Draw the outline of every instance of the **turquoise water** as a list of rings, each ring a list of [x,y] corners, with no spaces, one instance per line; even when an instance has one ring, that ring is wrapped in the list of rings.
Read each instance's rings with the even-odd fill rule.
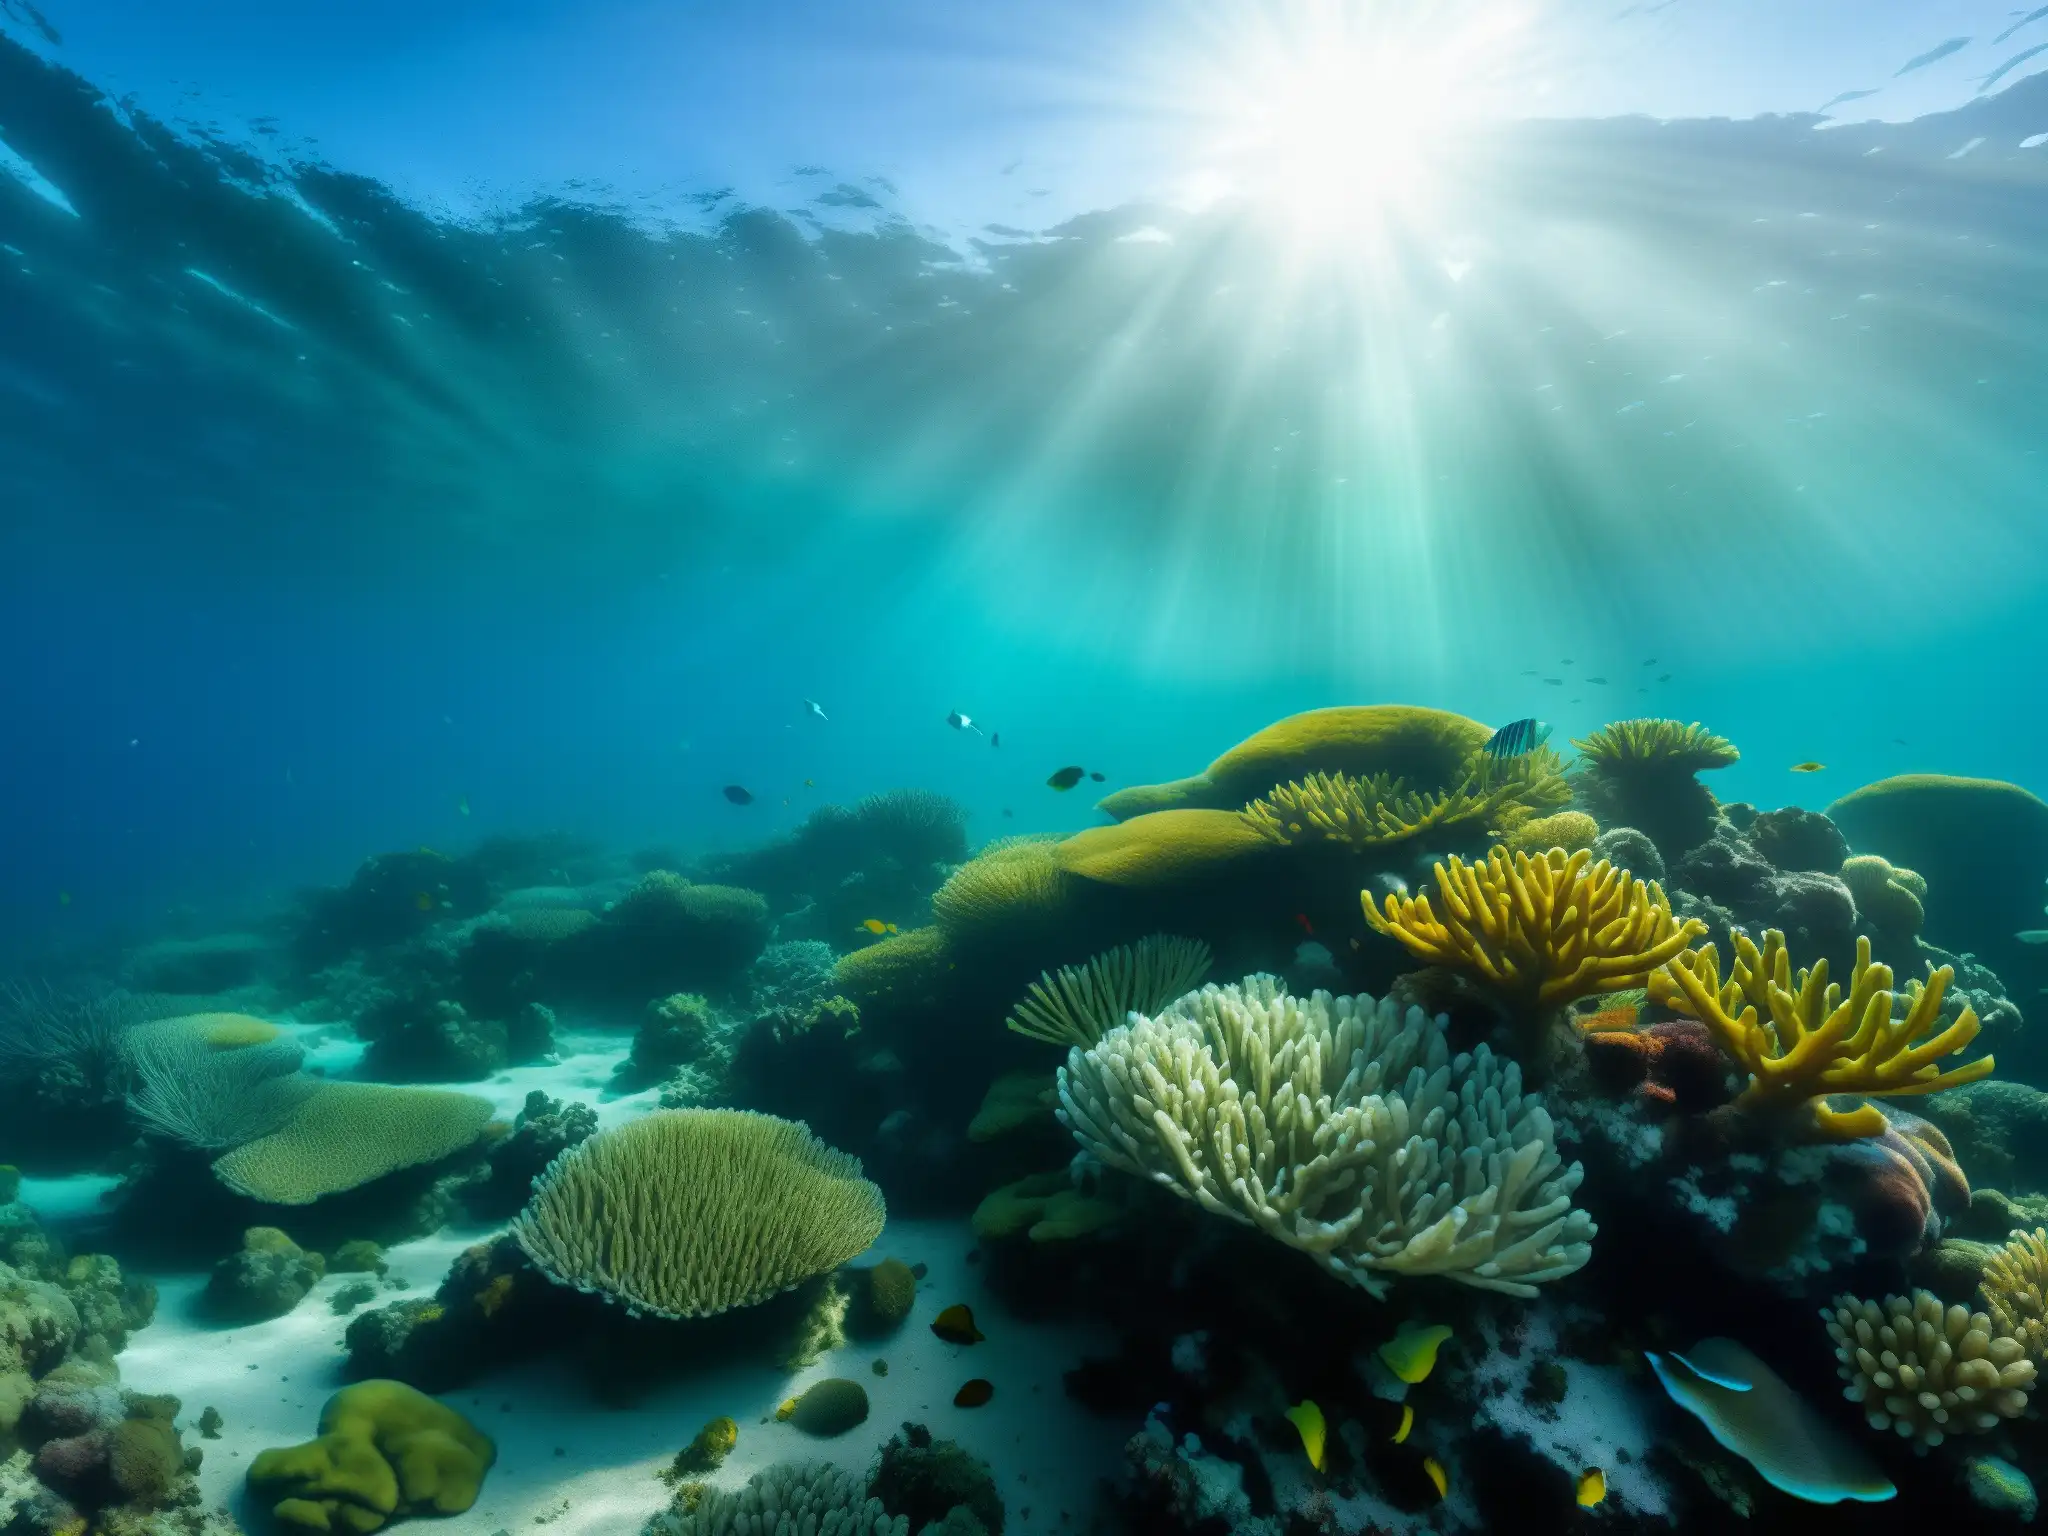
[[[478,1083],[572,1059],[597,1076],[518,1079],[567,1098],[604,1081],[651,1001],[700,988],[735,1040],[773,998],[744,963],[768,940],[862,947],[861,919],[919,929],[946,871],[993,838],[1110,826],[1104,795],[1185,777],[1276,720],[1328,706],[1419,705],[1492,726],[1538,717],[1559,752],[1619,719],[1696,720],[1740,751],[1710,775],[1721,841],[1751,856],[1750,818],[1909,772],[1969,776],[2048,796],[2039,676],[2048,641],[2048,476],[2042,469],[2048,251],[2048,18],[1994,7],[1633,7],[1033,6],[964,19],[893,4],[857,18],[801,3],[741,16],[545,4],[278,15],[258,7],[0,4],[0,972],[40,1009],[151,991],[284,1024],[323,1073]],[[768,912],[733,974],[585,972],[491,995],[560,1012],[555,1046],[396,1069],[356,1060],[396,1008],[489,1011],[457,952],[531,886],[602,924],[654,868],[762,887]],[[1194,917],[1179,896],[971,969],[989,992],[881,1027],[915,1081],[896,1097],[728,1093],[718,1100],[805,1118],[924,1218],[958,1221],[1015,1167],[924,1182],[914,1164],[948,1159],[988,1077],[1027,1064],[999,1023],[1032,975]],[[2025,1088],[2039,994],[2048,831],[1915,808],[1883,831],[1840,816],[1851,846],[1927,873],[1926,929],[1885,954],[1903,978],[1959,959],[2007,1081]],[[1401,968],[1357,920],[1356,890],[1419,887],[1455,838],[1323,879],[1232,875],[1243,910],[1213,931],[1221,982],[1253,969],[1380,994]],[[50,1225],[90,1231],[105,1179],[136,1174],[116,1081],[85,1126],[0,1133]],[[821,809],[900,789],[947,797],[937,842],[828,855],[802,839]],[[1669,891],[1719,942],[1792,919],[1731,876],[1658,837]],[[2043,1122],[1979,1108],[1946,1125],[1969,1181],[2026,1198]],[[1839,1284],[1907,1291],[1943,1223],[1907,1255],[1866,1234],[1775,1290],[1806,1317]],[[1617,1326],[1640,1356],[1736,1328],[1742,1290]],[[405,863],[353,917],[319,917],[372,857],[423,849],[458,872]],[[1794,931],[1843,978],[1872,907],[1859,895],[1851,928]],[[1832,1366],[1747,1340],[1812,1397]],[[1142,1402],[1092,1433],[1110,1462],[1147,1421]],[[1308,751],[1274,780],[1383,765]],[[973,1017],[999,1044],[951,1034],[917,1062],[937,1018]],[[2002,1428],[1984,1444],[2037,1471],[2038,1438]],[[186,1268],[129,1233],[111,1244],[129,1266]],[[1714,1184],[1621,1206],[1713,1210]],[[239,960],[157,963],[230,935]],[[1573,802],[1620,825],[1577,766]],[[1915,1510],[1933,1474],[1891,1469]]]

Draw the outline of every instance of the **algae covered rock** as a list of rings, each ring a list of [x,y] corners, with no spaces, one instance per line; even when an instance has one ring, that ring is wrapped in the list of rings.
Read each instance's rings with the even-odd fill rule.
[[[908,1423],[885,1445],[870,1483],[871,1491],[891,1514],[906,1517],[912,1529],[921,1531],[933,1523],[944,1523],[959,1510],[966,1510],[990,1536],[1001,1536],[1005,1522],[1005,1507],[990,1466],[952,1440],[934,1439],[925,1426]]]
[[[865,1421],[869,1413],[869,1401],[866,1391],[858,1382],[845,1378],[828,1378],[814,1384],[799,1395],[783,1404],[776,1417],[817,1438],[832,1438],[846,1433]]]
[[[908,1318],[916,1300],[917,1276],[910,1266],[897,1258],[885,1258],[873,1266],[851,1267],[842,1273],[849,1300],[845,1324],[848,1335],[865,1340],[886,1337],[899,1329]]]
[[[325,1532],[338,1526],[357,1532],[370,1532],[394,1517],[412,1514],[456,1514],[471,1508],[497,1452],[491,1440],[456,1411],[400,1382],[371,1379],[340,1390],[324,1406],[314,1441],[261,1452],[251,1464],[246,1478],[252,1500],[267,1507],[285,1527]]]
[[[220,1261],[213,1269],[202,1299],[207,1314],[226,1322],[254,1322],[279,1317],[291,1311],[326,1274],[324,1256],[303,1250],[280,1229],[254,1226],[245,1232],[241,1249]]]

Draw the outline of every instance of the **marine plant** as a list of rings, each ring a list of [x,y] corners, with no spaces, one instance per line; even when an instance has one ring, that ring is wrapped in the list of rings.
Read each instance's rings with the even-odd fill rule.
[[[1868,1423],[1877,1430],[1891,1429],[1925,1447],[1937,1446],[1950,1434],[1983,1432],[2024,1412],[2036,1369],[2021,1340],[1998,1328],[1987,1314],[1943,1303],[1932,1293],[1921,1289],[1908,1297],[1892,1295],[1879,1302],[1839,1294],[1822,1314],[1833,1342],[1846,1398],[1863,1406]]]
[[[1338,1278],[1382,1296],[1392,1276],[1440,1275],[1464,1284],[1524,1297],[1586,1264],[1595,1224],[1570,1202],[1583,1174],[1579,1164],[1563,1165],[1541,1100],[1522,1093],[1519,1067],[1481,1047],[1453,1057],[1442,1018],[1367,997],[1289,996],[1271,976],[1189,994],[1157,1017],[1136,1017],[1087,1049],[1073,1048],[1059,1078],[1061,1118],[1084,1148],[1108,1165],[1150,1180],[1211,1212],[1251,1226],[1305,1253]]]
[[[415,1513],[458,1514],[472,1507],[497,1453],[492,1442],[459,1413],[403,1382],[370,1379],[344,1388],[328,1400],[319,1418],[317,1438],[304,1444],[262,1451],[251,1463],[246,1477],[251,1496],[287,1528],[321,1531],[372,1532],[393,1518]]]
[[[236,1192],[270,1204],[301,1205],[361,1185],[400,1169],[435,1162],[472,1145],[493,1114],[490,1100],[461,1092],[366,1083],[328,1082],[300,1101],[278,1128],[229,1151],[213,1162],[214,1175]]]
[[[2036,1365],[2048,1364],[2048,1229],[2036,1228],[2032,1231],[2014,1230],[2005,1244],[1992,1251],[1982,1271],[1980,1289],[1986,1310],[1999,1332],[2019,1338]]]
[[[1594,864],[1590,850],[1511,854],[1497,846],[1484,861],[1469,865],[1455,856],[1435,866],[1435,898],[1385,896],[1383,912],[1368,893],[1363,898],[1364,915],[1371,928],[1397,940],[1423,962],[1471,973],[1510,1005],[1524,1010],[1561,1008],[1580,997],[1646,985],[1647,977],[1706,930],[1697,920],[1677,921],[1659,885],[1638,880],[1604,860]]]
[[[1117,946],[1082,963],[1040,975],[1006,1023],[1015,1032],[1057,1045],[1091,1047],[1106,1031],[1122,1023],[1130,1012],[1152,1013],[1201,984],[1214,959],[1208,946],[1201,941],[1155,933],[1126,946]]]
[[[1989,1056],[1944,1069],[1940,1062],[1975,1039],[1980,1021],[1967,1004],[1951,1024],[1941,1026],[1941,1006],[1954,969],[1930,967],[1926,981],[1894,994],[1890,967],[1872,962],[1869,938],[1860,936],[1848,994],[1830,980],[1825,958],[1793,977],[1783,933],[1768,930],[1761,950],[1745,935],[1736,933],[1734,973],[1724,985],[1713,944],[1675,954],[1650,980],[1652,999],[1705,1022],[1725,1052],[1750,1073],[1751,1081],[1734,1104],[1747,1113],[1800,1119],[1822,1138],[1846,1140],[1882,1134],[1888,1123],[1882,1111],[1869,1103],[1844,1112],[1825,1103],[1827,1094],[1890,1096],[1931,1093],[1989,1076],[1995,1065]],[[1903,1018],[1893,1018],[1900,999],[1906,1004]]]
[[[685,1109],[658,1112],[589,1138],[559,1155],[535,1182],[533,1196],[510,1229],[531,1261],[554,1282],[605,1297],[635,1313],[674,1318],[705,1316],[760,1302],[834,1269],[864,1251],[882,1230],[887,1210],[880,1189],[862,1177],[860,1161],[819,1141],[804,1125],[749,1111]]]

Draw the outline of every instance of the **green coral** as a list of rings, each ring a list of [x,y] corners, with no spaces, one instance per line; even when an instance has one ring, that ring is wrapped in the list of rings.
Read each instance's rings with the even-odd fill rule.
[[[798,1396],[783,1405],[777,1416],[807,1434],[820,1438],[833,1438],[848,1432],[866,1420],[869,1413],[869,1399],[865,1390],[858,1382],[845,1378],[828,1378],[815,1383]]]
[[[312,1531],[370,1533],[394,1517],[417,1513],[456,1514],[471,1508],[496,1454],[495,1445],[460,1414],[402,1382],[372,1379],[346,1388],[331,1397],[320,1414],[318,1438],[300,1445],[261,1451],[246,1474],[251,1496],[286,1526]]]
[[[325,1084],[301,1103],[281,1128],[224,1154],[212,1164],[217,1178],[236,1192],[271,1204],[300,1205],[356,1187],[403,1168],[435,1162],[471,1145],[494,1113],[489,1099],[453,1091],[346,1082]]]
[[[851,1269],[845,1272],[851,1298],[846,1326],[853,1337],[866,1340],[884,1337],[897,1331],[907,1319],[915,1303],[918,1277],[904,1261],[891,1257],[867,1267]]]
[[[325,1275],[325,1260],[319,1253],[304,1251],[280,1229],[254,1226],[245,1232],[241,1249],[220,1261],[213,1270],[202,1298],[206,1309],[213,1317],[229,1322],[251,1322],[280,1317],[291,1311]]]

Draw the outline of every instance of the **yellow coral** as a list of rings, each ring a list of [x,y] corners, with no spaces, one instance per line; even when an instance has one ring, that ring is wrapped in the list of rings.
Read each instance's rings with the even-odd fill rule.
[[[897,994],[912,995],[931,988],[951,966],[945,931],[934,925],[897,934],[842,955],[835,965],[834,986],[861,1005]]]
[[[1454,786],[1443,790],[1410,790],[1402,779],[1377,774],[1366,778],[1320,773],[1276,787],[1245,807],[1245,817],[1263,836],[1282,845],[1329,840],[1362,850],[1398,843],[1423,834],[1522,821],[1539,809],[1551,809],[1569,797],[1560,759],[1546,748],[1506,762],[1496,762],[1480,754]]]
[[[2018,1337],[2035,1363],[2048,1363],[2048,1229],[2036,1228],[2032,1233],[2014,1230],[2006,1244],[1994,1251],[1983,1270],[1980,1284],[1986,1311],[2001,1333]]]
[[[1572,744],[1594,767],[1610,771],[1653,766],[1691,773],[1728,766],[1739,760],[1740,753],[1732,743],[1695,723],[1685,724],[1669,719],[1634,719],[1610,723],[1583,739],[1575,739]]]
[[[1590,994],[1638,986],[1706,929],[1694,919],[1679,924],[1658,884],[1635,880],[1604,860],[1592,864],[1590,852],[1555,849],[1533,856],[1496,847],[1484,862],[1470,865],[1455,857],[1434,867],[1437,895],[1445,914],[1439,920],[1429,897],[1386,897],[1384,915],[1367,894],[1363,901],[1365,919],[1378,931],[1396,939],[1423,961],[1472,972],[1510,1001],[1553,1008]]]
[[[1272,846],[1237,810],[1173,809],[1141,815],[1113,825],[1090,828],[1054,846],[1054,854],[1061,869],[1072,875],[1116,887],[1142,889],[1166,888],[1225,871],[1235,863],[1270,851]]]
[[[1753,1075],[1738,1104],[1755,1110],[1810,1111],[1817,1129],[1830,1138],[1849,1139],[1881,1134],[1889,1124],[1881,1111],[1870,1104],[1842,1113],[1821,1102],[1830,1093],[1881,1096],[1924,1094],[1986,1077],[1995,1069],[1989,1056],[1942,1071],[1939,1061],[1967,1045],[1980,1030],[1976,1014],[1966,1005],[1952,1024],[1940,1028],[1941,1001],[1954,974],[1951,967],[1930,968],[1926,982],[1906,987],[1907,1014],[1895,1022],[1891,968],[1872,962],[1869,939],[1860,937],[1848,996],[1830,982],[1824,958],[1793,980],[1783,934],[1771,929],[1761,950],[1745,935],[1737,933],[1734,975],[1724,986],[1714,945],[1676,955],[1649,982],[1654,1000],[1703,1020],[1732,1057]]]
[[[1067,879],[1057,860],[1054,842],[1040,839],[1019,839],[988,845],[974,858],[956,868],[932,899],[933,916],[941,929],[956,939],[1017,935],[1018,930],[1052,925],[1064,910]]]
[[[1570,853],[1591,846],[1600,831],[1593,817],[1581,811],[1567,810],[1529,820],[1514,828],[1504,841],[1510,851],[1533,853],[1555,847]]]

